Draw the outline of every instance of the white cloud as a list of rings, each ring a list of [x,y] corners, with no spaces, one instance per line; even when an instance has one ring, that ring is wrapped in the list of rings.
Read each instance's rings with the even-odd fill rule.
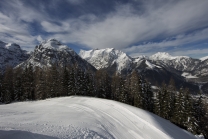
[[[70,29],[70,25],[68,23],[64,22],[61,23],[61,25],[59,25],[45,21],[42,21],[41,24],[45,31],[47,32],[51,32],[55,33],[69,31]]]
[[[136,53],[150,53],[147,51],[152,51],[152,52],[156,51],[160,51],[160,50],[165,48],[179,46],[179,47],[186,44],[186,45],[192,43],[208,39],[208,35],[207,37],[208,32],[208,28],[198,31],[194,33],[186,35],[179,35],[177,36],[173,39],[168,40],[164,40],[161,42],[150,42],[143,44],[124,49],[123,51],[130,53],[134,53],[134,56],[136,56],[135,52]]]
[[[40,43],[41,41],[42,43],[43,39],[40,34],[39,36],[38,34],[37,39]]]
[[[144,6],[145,12],[142,14],[137,14],[132,9],[130,5],[123,6],[118,6],[116,12],[110,14],[103,20],[97,22],[93,22],[87,23],[83,22],[78,19],[73,21],[79,25],[79,29],[75,30],[67,35],[69,39],[74,41],[92,48],[101,48],[112,47],[116,48],[121,49],[125,48],[135,43],[146,41],[147,43],[153,39],[162,38],[167,38],[176,36],[185,32],[189,32],[207,26],[208,20],[205,13],[208,13],[208,1],[201,0],[197,1],[193,0],[184,0],[176,3],[170,2],[171,3],[166,2],[162,5],[160,7],[156,7],[153,5]],[[171,45],[164,40],[163,45]],[[180,42],[175,42],[178,46]]]

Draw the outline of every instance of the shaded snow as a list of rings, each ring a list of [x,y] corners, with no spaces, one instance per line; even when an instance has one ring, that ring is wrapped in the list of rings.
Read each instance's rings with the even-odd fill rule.
[[[0,139],[8,139],[6,138],[14,139],[18,138],[25,139],[31,138],[46,139],[53,139],[57,138],[62,139],[76,138],[85,139],[157,139],[168,139],[172,138],[179,139],[194,139],[196,137],[174,125],[168,121],[153,114],[135,107],[109,100],[95,98],[79,97],[75,97],[67,97],[50,99],[31,102],[22,102],[5,105],[0,105]]]

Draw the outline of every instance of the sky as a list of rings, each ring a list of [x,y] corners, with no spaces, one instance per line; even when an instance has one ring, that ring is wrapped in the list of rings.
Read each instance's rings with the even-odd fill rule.
[[[9,43],[18,43],[24,50],[32,51],[41,41],[54,38],[69,46],[77,52],[81,49],[88,50],[92,49],[113,48],[118,49],[133,57],[136,57],[142,55],[151,55],[157,52],[167,52],[174,56],[181,55],[189,56],[195,58],[199,58],[204,56],[208,56],[208,0],[0,0],[0,40]]]

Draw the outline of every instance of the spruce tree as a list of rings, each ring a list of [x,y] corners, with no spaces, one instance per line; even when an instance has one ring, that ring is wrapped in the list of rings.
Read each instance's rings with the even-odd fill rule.
[[[16,70],[15,68],[13,81],[14,93],[14,101],[20,101],[21,99],[23,89],[22,84],[22,69],[21,68],[17,68]]]
[[[71,95],[76,95],[76,89],[77,91],[76,87],[76,83],[77,85],[76,81],[77,83],[76,74],[74,67],[72,67],[69,72],[69,80],[68,89],[68,93],[69,97]]]
[[[114,100],[118,101],[119,99],[119,92],[120,80],[119,76],[115,73],[112,78],[111,86],[112,92],[111,99]]]
[[[0,103],[3,103],[3,87],[2,89],[3,77],[1,70],[0,73]]]
[[[130,91],[131,98],[133,102],[133,104],[134,106],[142,108],[143,103],[142,96],[142,80],[140,76],[138,75],[137,71],[133,71],[131,75],[130,82],[130,89],[131,93]]]
[[[118,90],[119,88],[119,101],[125,103],[129,102],[128,101],[128,97],[127,90],[125,86],[125,81],[121,76],[120,78],[119,82],[120,80],[119,86]]]
[[[46,99],[47,97],[46,82],[45,78],[44,74],[45,75],[43,70],[41,69],[37,69],[36,73],[36,77],[35,90],[35,99],[37,100]]]
[[[13,71],[12,67],[10,67],[8,66],[5,71],[3,81],[3,99],[4,103],[9,103],[13,101],[14,100],[14,96],[13,83]]]
[[[143,84],[144,84],[144,88],[143,101],[143,106],[145,110],[149,110],[147,111],[153,112],[154,103],[153,96],[153,92],[151,90],[151,86],[149,82],[148,81],[144,81]]]

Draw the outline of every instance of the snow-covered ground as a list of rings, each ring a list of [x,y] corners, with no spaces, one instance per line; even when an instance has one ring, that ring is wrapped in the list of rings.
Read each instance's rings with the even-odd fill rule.
[[[73,97],[68,97],[56,98],[38,101],[26,102],[22,102],[4,105],[0,105],[0,139],[54,139],[58,138],[63,139],[73,139],[77,138],[80,139],[128,139],[167,139],[171,138],[180,139],[193,139],[197,137],[179,128],[168,121],[146,111],[121,103],[109,100],[95,98],[81,97]]]

